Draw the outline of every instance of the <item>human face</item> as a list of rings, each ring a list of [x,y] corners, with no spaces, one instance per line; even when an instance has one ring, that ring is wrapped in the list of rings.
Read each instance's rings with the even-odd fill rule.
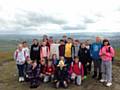
[[[96,41],[97,43],[101,41],[100,37],[96,37]]]
[[[75,58],[75,63],[78,63],[79,61],[79,59],[77,58]]]
[[[108,42],[104,42],[104,45],[107,46],[108,44]]]
[[[81,48],[85,48],[87,46],[83,43],[82,42]]]
[[[38,41],[37,40],[33,40],[33,42],[36,46],[38,43]]]
[[[43,42],[43,46],[46,46],[46,42]]]
[[[23,46],[24,45],[20,44],[19,43],[18,48],[21,52],[23,48]]]

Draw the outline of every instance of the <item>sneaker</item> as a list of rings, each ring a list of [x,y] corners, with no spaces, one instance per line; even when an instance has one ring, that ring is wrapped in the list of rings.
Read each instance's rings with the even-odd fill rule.
[[[24,82],[24,77],[21,77],[21,81]]]
[[[107,80],[101,79],[100,82],[102,83],[107,82]]]
[[[109,87],[113,84],[109,82],[109,83],[106,84],[107,87]]]
[[[19,82],[22,82],[22,78],[20,76],[19,78]]]
[[[87,76],[84,76],[84,80],[88,79],[87,78]]]

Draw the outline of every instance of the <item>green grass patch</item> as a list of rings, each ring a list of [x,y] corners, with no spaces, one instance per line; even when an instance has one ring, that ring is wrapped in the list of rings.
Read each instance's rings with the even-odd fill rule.
[[[116,51],[115,56],[115,60],[120,60],[120,48],[116,48],[115,51]]]

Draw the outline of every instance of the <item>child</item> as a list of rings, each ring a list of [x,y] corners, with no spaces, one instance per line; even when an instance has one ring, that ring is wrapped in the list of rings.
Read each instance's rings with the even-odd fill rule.
[[[103,47],[101,49],[99,54],[102,59],[102,68],[101,66],[102,70],[102,80],[101,78],[100,82],[106,82],[107,83],[106,86],[110,87],[112,84],[112,57],[114,57],[115,52],[113,48],[114,47],[111,47],[109,42],[106,38],[104,41],[103,39]]]
[[[60,40],[59,53],[59,57],[63,57],[62,56],[64,57],[65,53],[65,44],[64,40]]]
[[[79,57],[75,57],[74,60],[71,64],[70,72],[71,72],[71,79],[76,81],[75,82],[77,85],[81,85],[82,77],[84,76],[84,73],[83,73],[85,71],[83,70],[83,66],[82,65],[81,62],[79,62]],[[75,80],[76,79],[76,80]]]
[[[54,75],[55,68],[54,67],[52,63],[53,62],[49,60],[48,63],[44,69],[45,74],[44,81],[45,82],[51,81],[53,79]]]
[[[88,40],[85,42],[86,46],[87,51],[88,49],[87,58],[87,62],[88,60],[87,64],[87,68],[89,75],[91,73],[91,69],[92,59],[90,55],[90,49],[91,47],[90,40]]]
[[[67,68],[69,69],[72,61],[72,51],[73,53],[72,49],[73,45],[72,44],[72,39],[70,38],[68,38],[68,40],[65,46],[65,56],[66,62],[68,66]]]
[[[28,57],[29,61],[30,59],[30,51],[28,47],[28,45],[26,41],[24,41],[22,42],[23,46],[23,49],[26,53]],[[28,76],[27,73],[26,75],[28,64],[28,60],[26,60],[25,65],[25,75],[26,73],[25,77],[27,80]]]
[[[79,57],[79,59],[83,66],[84,70],[84,79],[88,78],[87,77],[87,56],[88,50],[86,48],[85,43],[81,43],[81,44],[78,55]]]
[[[57,67],[58,62],[59,60],[58,61],[57,56],[58,55],[54,54],[52,56],[52,61],[54,66]]]
[[[58,65],[57,69],[55,73],[55,87],[58,88],[61,86],[63,86],[65,88],[69,87],[68,86],[68,72],[66,68],[66,64],[65,66],[64,61],[61,60]]]
[[[80,47],[79,40],[75,40],[74,42],[74,46],[72,52],[72,57],[74,60],[74,57],[78,56],[79,48]]]
[[[46,46],[46,42],[44,42],[43,41],[42,46],[40,50],[40,53],[41,59],[44,58],[46,59],[46,64],[48,59],[49,59],[50,55],[50,50],[48,46]]]
[[[19,44],[17,49],[14,54],[14,58],[16,61],[17,66],[19,75],[19,82],[25,81],[24,80],[24,69],[25,61],[27,58],[28,57],[26,53],[23,49],[23,48],[22,44]]]
[[[52,45],[51,43],[50,50],[50,58],[52,58],[52,55],[55,54],[56,54],[56,55],[59,60],[59,45],[61,44],[57,43],[53,43]]]
[[[40,48],[39,43],[37,39],[34,39],[33,42],[32,47],[31,45],[30,56],[32,62],[31,63],[31,67],[30,65],[29,70],[30,84],[31,84],[30,87],[33,88],[37,88],[39,86],[39,82],[40,68]]]
[[[40,48],[39,43],[37,39],[34,39],[33,42],[32,46],[31,44],[30,56],[31,60],[37,62],[39,65],[40,61],[39,63],[40,59]]]

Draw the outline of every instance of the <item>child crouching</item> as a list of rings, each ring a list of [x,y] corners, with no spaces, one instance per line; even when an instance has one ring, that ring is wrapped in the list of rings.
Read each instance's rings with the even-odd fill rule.
[[[61,86],[65,88],[69,87],[68,86],[68,72],[66,68],[66,65],[65,65],[63,60],[60,60],[58,66],[57,64],[57,69],[55,73],[55,87],[58,88]]]
[[[49,60],[47,65],[45,66],[44,70],[45,74],[44,78],[44,82],[47,82],[52,80],[54,76],[54,73],[55,69],[53,63],[52,65],[52,61]]]
[[[79,63],[79,57],[75,57],[73,62],[71,64],[70,71],[71,75],[71,79],[76,82],[75,83],[75,84],[80,85],[81,85],[82,78],[84,77],[84,73],[82,72],[84,72],[83,67],[81,63],[80,61]]]

